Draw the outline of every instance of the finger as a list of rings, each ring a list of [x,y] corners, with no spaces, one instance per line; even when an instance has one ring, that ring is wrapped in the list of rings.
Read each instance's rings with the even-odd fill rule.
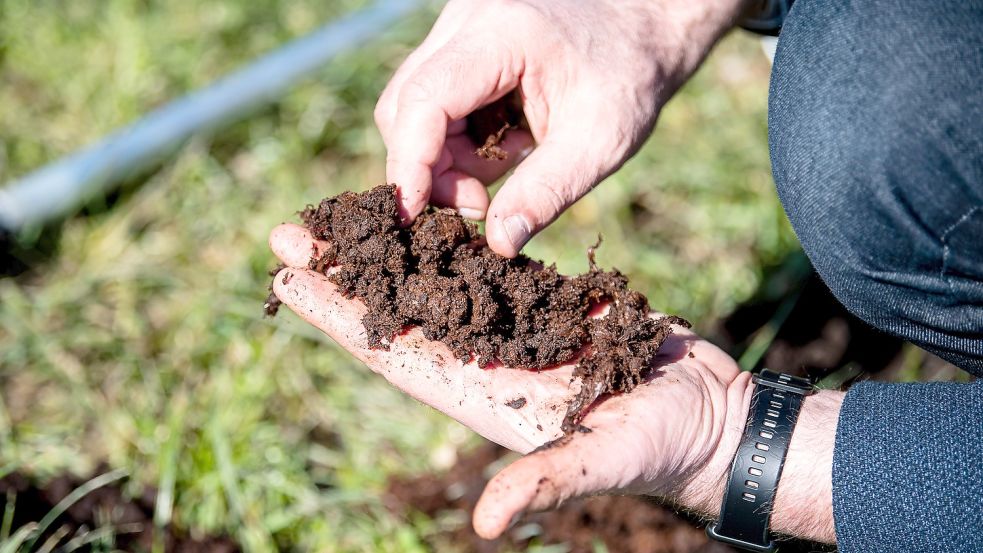
[[[403,85],[399,93],[396,116],[387,146],[387,180],[397,185],[403,220],[411,220],[423,210],[430,198],[432,182],[432,170],[439,159],[444,146],[449,121],[463,118],[469,113],[484,104],[499,98],[517,85],[517,73],[508,61],[503,59],[503,49],[494,47],[498,40],[469,36],[468,41],[452,40],[421,65]]]
[[[574,140],[547,140],[536,147],[526,160],[522,162],[493,199],[488,211],[486,232],[489,246],[500,255],[513,258],[532,236],[552,222],[566,209],[590,190],[601,178],[601,163],[595,160],[595,154],[585,150],[580,143],[581,134],[567,132],[560,135],[569,136]]]
[[[377,103],[374,114],[376,124],[385,143],[387,138],[395,118],[398,94],[403,84],[416,70],[421,64],[447,43],[467,19],[467,3],[457,2],[450,2],[444,7],[424,41],[405,59],[388,83]]]
[[[286,267],[306,268],[312,259],[318,257],[328,246],[327,242],[314,239],[308,230],[300,225],[292,224],[280,224],[271,231],[269,239],[270,248]]]
[[[458,170],[474,177],[486,185],[491,185],[507,172],[518,164],[530,154],[535,143],[533,137],[528,131],[521,129],[514,129],[506,132],[502,141],[497,145],[506,152],[507,157],[502,160],[481,158],[475,152],[476,146],[467,136],[461,135],[448,138],[446,146],[453,159],[453,166]]]
[[[631,461],[631,446],[611,438],[623,434],[609,431],[592,421],[593,432],[586,434],[574,434],[567,443],[534,452],[518,460],[495,476],[487,485],[474,510],[472,523],[477,534],[486,539],[493,539],[499,536],[525,512],[551,509],[572,498],[629,487],[638,475],[637,465]]]
[[[465,219],[480,220],[484,218],[490,199],[486,188],[482,182],[475,178],[462,172],[450,169],[435,178],[430,202],[439,206],[455,208]]]
[[[290,267],[280,271],[273,280],[273,292],[284,304],[305,320],[326,334],[358,358],[371,366],[373,351],[368,348],[364,328],[361,321],[365,313],[365,307],[359,302],[345,298],[325,276],[307,269]]]

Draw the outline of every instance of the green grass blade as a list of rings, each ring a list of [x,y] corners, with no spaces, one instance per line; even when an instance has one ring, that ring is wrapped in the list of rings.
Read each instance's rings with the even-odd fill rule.
[[[801,290],[783,300],[773,317],[760,329],[754,333],[747,348],[737,361],[742,371],[752,371],[771,346],[788,317],[797,303],[801,294]]]
[[[2,524],[0,524],[0,543],[6,541],[10,535],[11,528],[15,509],[17,495],[15,489],[8,489],[6,495],[6,500],[4,514]]]
[[[178,395],[175,399],[168,422],[168,439],[164,442],[160,457],[160,477],[158,483],[158,492],[153,519],[155,527],[162,528],[170,524],[173,511],[174,497],[178,466],[178,455],[180,450],[183,424],[183,416],[186,406],[186,402],[183,395]]]
[[[128,475],[127,469],[118,469],[96,477],[86,482],[71,492],[48,512],[37,525],[37,530],[33,534],[32,538],[28,546],[28,550],[33,547],[35,542],[56,519],[75,503],[93,491],[123,478]]]
[[[118,527],[110,526],[104,526],[83,534],[72,539],[68,542],[60,549],[60,553],[69,553],[96,542],[109,540],[121,534],[137,533],[143,530],[143,526],[141,523],[124,524]]]
[[[62,539],[70,532],[70,526],[64,525],[60,527],[38,548],[36,553],[51,553]]]
[[[16,553],[25,542],[37,528],[37,524],[33,523],[29,523],[18,529],[13,536],[0,542],[0,553]]]

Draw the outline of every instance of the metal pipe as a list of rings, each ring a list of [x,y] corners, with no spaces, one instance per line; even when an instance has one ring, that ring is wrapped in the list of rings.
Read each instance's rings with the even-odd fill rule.
[[[115,185],[152,167],[174,152],[192,135],[218,128],[243,116],[257,106],[274,101],[288,88],[309,75],[341,52],[374,36],[418,5],[421,0],[380,0],[370,7],[339,19],[262,57],[250,65],[205,88],[174,101],[150,113],[134,123],[111,134],[96,144],[35,171],[0,189],[0,230],[12,231],[49,222],[70,214],[87,200],[108,191]]]

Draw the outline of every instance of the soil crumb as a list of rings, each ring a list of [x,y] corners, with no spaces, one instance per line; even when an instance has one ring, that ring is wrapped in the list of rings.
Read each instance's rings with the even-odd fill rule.
[[[265,315],[271,317],[276,315],[282,302],[273,292],[273,284],[271,283],[268,288],[269,292],[263,307]],[[269,271],[269,274],[272,278],[287,266],[281,263],[277,265]],[[286,274],[284,278],[286,281]]]
[[[474,153],[481,158],[488,160],[504,160],[508,158],[508,153],[499,145],[504,139],[507,132],[525,125],[520,97],[517,92],[513,92],[498,100],[472,113],[467,119],[467,130],[469,138],[478,146]]]
[[[483,367],[499,360],[504,366],[536,370],[578,360],[573,376],[581,381],[580,391],[567,408],[562,428],[566,434],[577,430],[583,414],[598,397],[607,393],[628,392],[642,382],[652,367],[657,351],[676,325],[690,326],[684,319],[671,316],[653,319],[645,295],[627,288],[627,280],[621,273],[597,268],[592,247],[588,252],[590,268],[586,274],[563,278],[552,265],[544,267],[521,255],[514,259],[502,258],[487,247],[476,226],[449,209],[428,209],[408,228],[400,228],[394,185],[383,185],[362,193],[347,192],[302,210],[300,216],[314,237],[330,244],[311,261],[310,268],[325,274],[346,296],[360,299],[369,309],[363,320],[369,347],[386,349],[396,335],[411,326],[420,327],[427,339],[441,341],[464,363],[473,359]],[[599,304],[609,306],[605,316],[590,317]],[[278,303],[268,299],[265,310],[275,312]]]
[[[505,403],[505,405],[511,408],[516,409],[520,409],[526,405],[527,401],[524,397],[519,397]]]

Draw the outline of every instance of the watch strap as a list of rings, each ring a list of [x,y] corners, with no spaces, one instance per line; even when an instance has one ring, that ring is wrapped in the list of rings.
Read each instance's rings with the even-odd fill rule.
[[[730,476],[725,492],[718,522],[709,526],[706,531],[711,538],[751,551],[770,552],[776,548],[769,535],[769,525],[772,506],[794,427],[805,396],[813,393],[814,389],[808,380],[763,369],[756,377],[745,430],[733,462]]]

